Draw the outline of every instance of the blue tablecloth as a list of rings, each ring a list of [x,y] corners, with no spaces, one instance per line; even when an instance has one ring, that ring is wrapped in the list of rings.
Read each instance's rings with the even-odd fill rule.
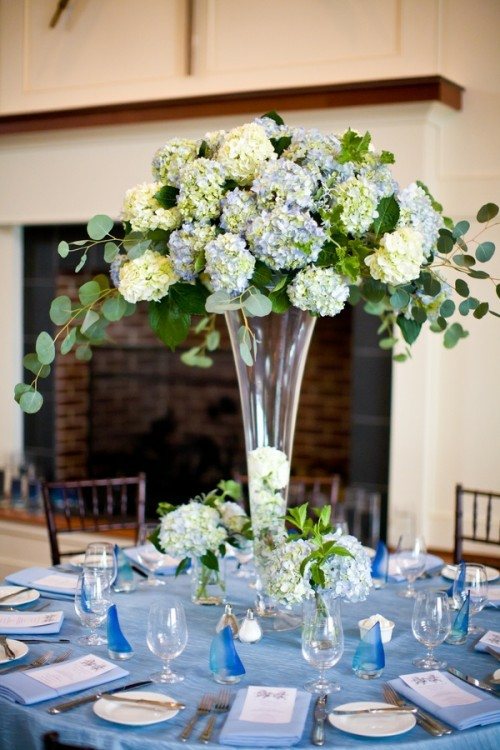
[[[173,750],[204,747],[197,740],[204,723],[200,723],[187,743],[179,742],[178,735],[195,708],[198,698],[205,692],[217,693],[219,686],[212,680],[208,667],[209,646],[222,611],[220,607],[204,607],[191,604],[189,597],[189,576],[168,579],[165,587],[153,589],[139,589],[131,594],[114,594],[122,628],[135,650],[135,656],[124,664],[130,672],[130,680],[117,681],[116,688],[128,681],[144,679],[159,668],[159,661],[148,651],[145,636],[148,607],[167,592],[177,594],[184,601],[189,629],[189,640],[185,651],[174,663],[174,668],[185,673],[186,680],[178,685],[148,687],[186,702],[188,709],[167,722],[144,727],[128,727],[111,724],[97,717],[89,703],[62,715],[48,715],[47,710],[56,700],[28,707],[0,700],[0,747],[23,750],[42,750],[41,738],[44,732],[57,730],[63,742],[88,745],[100,750]],[[340,662],[331,672],[342,683],[342,691],[329,698],[329,705],[334,706],[354,700],[382,700],[382,683],[403,673],[417,671],[410,661],[424,650],[411,633],[412,602],[396,596],[403,584],[390,584],[385,589],[373,591],[367,601],[354,605],[343,605],[343,620],[346,640],[344,654]],[[232,691],[251,684],[258,685],[300,687],[314,672],[301,657],[300,630],[284,632],[266,632],[261,642],[251,645],[235,644],[248,673]],[[404,748],[410,750],[496,750],[500,745],[500,724],[458,732],[441,738],[433,738],[418,726],[406,734],[386,739],[366,739],[347,734],[330,726],[326,727],[326,747],[345,748]],[[379,613],[396,622],[392,640],[386,647],[386,667],[381,679],[366,682],[355,677],[351,668],[352,657],[359,640],[358,620]],[[498,666],[492,657],[474,650],[474,640],[470,638],[465,646],[441,645],[437,650],[438,654],[462,670],[484,678]],[[253,601],[254,592],[233,575],[230,568],[228,575],[228,597],[237,612],[242,614]],[[65,611],[65,619],[60,635],[74,640],[83,632],[71,604],[58,601],[51,606]],[[484,610],[473,619],[488,629],[500,630],[500,611]],[[299,748],[311,748],[312,704],[311,709]],[[419,583],[420,587],[444,587],[445,580],[437,578]],[[49,646],[32,644],[30,648],[30,657],[46,651]],[[93,652],[106,657],[106,646],[93,648]],[[85,649],[75,644],[73,654],[85,653]],[[67,647],[64,643],[53,647],[57,653]],[[218,716],[217,727],[221,728],[224,717]],[[213,739],[217,743],[217,730]]]

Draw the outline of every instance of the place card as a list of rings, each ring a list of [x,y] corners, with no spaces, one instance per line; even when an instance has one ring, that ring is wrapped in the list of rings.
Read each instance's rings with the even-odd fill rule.
[[[297,688],[273,688],[261,686],[248,686],[246,697],[239,718],[240,720],[257,723],[278,724],[285,724],[291,722],[297,694]]]
[[[475,649],[484,651],[488,647],[492,648],[496,652],[500,652],[500,632],[494,631],[487,631],[476,644]]]
[[[51,574],[38,579],[33,583],[37,586],[43,586],[44,588],[57,589],[65,589],[69,591],[75,591],[78,579],[77,575],[65,574]]]
[[[3,628],[17,628],[21,629],[30,628],[41,627],[61,622],[63,615],[63,611],[55,611],[48,613],[0,613],[0,631]]]
[[[481,698],[475,696],[459,687],[453,682],[443,673],[437,670],[433,670],[425,673],[420,672],[406,675],[401,675],[400,678],[410,687],[425,698],[440,707],[444,707],[473,704],[481,701]]]
[[[95,655],[89,654],[74,660],[60,664],[56,664],[37,670],[31,670],[26,673],[29,677],[50,687],[56,689],[60,689],[70,685],[96,678],[99,675],[112,670],[116,668],[115,665]]]

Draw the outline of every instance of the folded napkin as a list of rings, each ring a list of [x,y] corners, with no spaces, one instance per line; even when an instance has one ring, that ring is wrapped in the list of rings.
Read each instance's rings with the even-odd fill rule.
[[[430,554],[426,554],[426,559],[424,573],[430,573],[442,568],[444,565],[443,559],[435,555]],[[390,556],[389,560],[388,579],[389,582],[402,582],[406,579],[399,574],[394,554]]]
[[[433,701],[419,693],[408,685],[400,677],[389,682],[396,691],[416,705],[447,724],[459,730],[467,729],[475,726],[492,724],[500,721],[500,702],[498,698],[468,684],[450,674],[446,674],[447,679],[462,691],[468,693],[475,698],[480,699],[476,702],[467,704],[459,704],[447,706],[439,706]]]
[[[142,564],[139,558],[141,552],[151,546],[146,544],[135,547],[127,548],[123,549],[123,551],[127,556],[127,557],[133,561],[135,565],[145,573],[149,572],[148,571],[147,567]],[[164,555],[165,564],[160,567],[155,572],[156,575],[175,575],[176,569],[181,559],[174,558],[168,555]]]
[[[494,631],[487,631],[475,645],[475,650],[483,652],[487,652],[487,647],[498,655],[500,655],[500,632]]]
[[[29,670],[13,672],[0,677],[0,696],[10,701],[28,705],[56,698],[61,696],[99,686],[112,681],[120,679],[128,675],[127,671],[97,656],[88,654],[69,661]],[[43,683],[39,678],[46,680]]]
[[[49,568],[39,567],[31,567],[8,575],[5,579],[8,582],[16,585],[29,587],[40,591],[41,595],[49,597],[53,599],[67,600],[72,600],[75,594],[78,576],[73,574],[60,573]]]
[[[226,721],[220,733],[219,744],[253,747],[270,747],[291,746],[299,742],[303,733],[311,698],[309,693],[298,691],[294,707],[292,719],[287,723],[270,723],[247,721],[239,719],[246,697],[247,689],[240,689],[237,694]]]
[[[62,611],[43,613],[19,611],[20,612],[0,612],[0,633],[7,635],[13,634],[20,635],[29,635],[34,636],[48,634],[56,634],[60,632],[64,616]]]

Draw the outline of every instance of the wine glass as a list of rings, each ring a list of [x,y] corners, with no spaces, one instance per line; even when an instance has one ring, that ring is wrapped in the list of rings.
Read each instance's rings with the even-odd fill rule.
[[[171,683],[182,681],[185,677],[172,671],[169,663],[182,653],[187,644],[188,634],[184,609],[180,601],[172,597],[167,597],[152,604],[149,611],[147,629],[147,644],[151,652],[159,657],[164,663],[161,671],[151,675],[150,679],[154,682]]]
[[[339,599],[334,598],[332,592],[316,592],[314,599],[306,600],[304,604],[304,613],[302,635],[302,655],[307,662],[319,670],[319,676],[308,681],[304,686],[309,692],[323,694],[334,692],[340,689],[340,684],[326,678],[325,671],[337,664],[343,654],[344,642]]]
[[[111,604],[109,588],[109,578],[106,572],[86,568],[82,572],[78,578],[74,602],[75,610],[82,624],[90,629],[90,633],[77,639],[78,643],[92,646],[106,644],[108,639],[97,633],[98,627],[106,620],[108,608]]]
[[[453,587],[453,601],[456,608],[460,608],[468,593],[470,593],[469,606],[469,613],[470,617],[476,614],[483,609],[488,600],[488,589],[487,572],[484,565],[473,563],[467,563],[465,566],[465,579],[462,586],[460,579],[460,566],[457,566]],[[469,625],[468,634],[481,634],[485,629],[473,625]]]
[[[426,558],[426,549],[423,537],[410,535],[402,535],[399,540],[398,546],[393,557],[397,572],[407,581],[407,586],[405,590],[397,594],[405,598],[415,598],[416,594],[413,584],[416,580],[425,570]]]
[[[427,647],[427,652],[424,657],[413,660],[413,664],[422,669],[439,669],[446,667],[446,662],[435,658],[433,650],[436,646],[444,642],[451,630],[451,621],[447,593],[442,591],[427,591],[416,594],[412,620],[412,631],[415,638]]]
[[[139,583],[140,587],[162,586],[166,585],[166,581],[162,580],[155,576],[155,572],[165,564],[165,556],[159,551],[154,546],[149,540],[149,536],[157,529],[158,524],[143,524],[140,529],[138,540],[139,545],[136,549],[136,553],[139,563],[147,569],[147,578]]]
[[[114,551],[114,544],[106,542],[93,542],[88,545],[85,552],[84,563],[84,568],[105,573],[108,579],[109,587],[113,584],[116,578],[117,572],[117,566],[116,557]]]

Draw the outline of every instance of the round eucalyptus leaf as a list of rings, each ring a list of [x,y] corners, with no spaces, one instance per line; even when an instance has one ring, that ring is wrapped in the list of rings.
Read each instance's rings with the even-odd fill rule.
[[[437,243],[437,248],[439,252],[443,254],[447,254],[452,251],[455,243],[454,238],[449,234],[443,234],[438,237]]]
[[[87,225],[87,233],[90,238],[97,241],[101,240],[110,232],[113,227],[114,223],[112,219],[106,215],[100,214],[91,218]]]
[[[245,341],[242,341],[239,346],[240,355],[245,364],[250,367],[253,366],[253,357],[250,349],[248,345]]]
[[[440,315],[446,318],[452,316],[455,311],[455,303],[450,299],[446,299],[440,307]]]
[[[107,263],[111,263],[115,259],[119,252],[119,247],[113,242],[106,242],[104,248],[104,259]]]
[[[412,317],[416,322],[421,324],[425,323],[427,319],[427,315],[424,309],[416,305],[412,307]]]
[[[437,327],[441,330],[445,330],[446,329],[448,324],[447,323],[446,319],[442,316],[441,315],[437,317],[436,322]]]
[[[82,255],[80,260],[77,265],[74,272],[78,273],[84,266],[87,260],[87,252],[84,252]]]
[[[75,356],[77,360],[82,361],[89,361],[92,357],[92,353],[91,348],[87,345],[81,344],[83,345],[78,346],[75,352]]]
[[[80,328],[82,333],[85,333],[92,325],[98,321],[100,316],[95,310],[89,309],[86,313],[84,320],[82,323]]]
[[[70,298],[65,294],[54,299],[51,304],[50,311],[50,320],[56,325],[63,325],[67,323],[71,317],[72,311],[72,304]]]
[[[62,355],[66,355],[72,348],[76,341],[76,329],[72,329],[67,335],[62,342],[60,347],[60,351]]]
[[[466,254],[457,254],[452,258],[456,265],[462,268],[469,268],[475,264],[475,259],[473,256]]]
[[[211,330],[206,337],[206,343],[208,351],[215,351],[218,347],[220,343],[220,333],[216,330]]]
[[[464,235],[469,230],[470,226],[469,222],[464,220],[465,221],[461,221],[456,224],[453,230],[453,235],[456,239]]]
[[[484,271],[474,270],[476,269],[473,269],[469,270],[468,275],[472,278],[481,279],[485,279],[490,278],[490,274]]]
[[[19,403],[21,396],[26,392],[32,390],[32,386],[29,385],[24,383],[20,383],[15,385],[14,392],[14,397],[16,402]]]
[[[99,298],[101,293],[101,289],[99,284],[96,280],[92,280],[85,283],[80,287],[78,292],[80,301],[82,305],[86,306],[91,305],[96,302]]]
[[[408,359],[408,355],[404,353],[401,353],[394,355],[392,359],[397,362],[404,362]]]
[[[458,309],[461,315],[466,317],[469,313],[470,309],[469,304],[469,300],[464,300],[459,304]]]
[[[489,305],[487,302],[483,302],[478,305],[475,310],[473,314],[475,318],[480,319],[482,318],[488,313],[489,309]]]
[[[37,356],[41,364],[48,365],[53,362],[55,355],[55,346],[52,337],[47,332],[43,331],[38,335],[36,342],[36,347],[35,347]]]
[[[455,283],[455,287],[456,291],[460,296],[464,297],[468,297],[470,292],[468,284],[462,279],[457,279]]]
[[[480,208],[477,214],[477,221],[481,223],[487,222],[496,217],[498,213],[499,209],[497,205],[493,203],[487,203]]]
[[[35,375],[39,377],[47,377],[50,373],[51,369],[49,365],[43,365],[40,361],[35,353],[29,353],[23,357],[23,366]]]
[[[490,260],[493,256],[495,251],[495,246],[493,242],[485,241],[477,246],[475,254],[478,261],[482,262],[486,262]]]
[[[107,298],[102,306],[102,312],[105,318],[111,322],[115,322],[121,319],[125,314],[127,305],[125,299],[120,295],[115,295]]]
[[[61,241],[58,245],[58,253],[60,257],[65,258],[67,257],[70,251],[70,247],[68,243],[65,241]]]
[[[263,317],[268,315],[272,310],[272,301],[266,296],[259,292],[253,292],[244,299],[243,304],[245,311],[251,315],[258,317]]]
[[[21,408],[24,412],[29,414],[33,414],[39,411],[43,404],[43,397],[40,392],[30,388],[30,390],[23,393],[19,400],[19,404]]]
[[[465,331],[459,323],[454,323],[447,329],[444,335],[444,346],[447,348],[453,348],[457,344],[460,339],[468,336],[468,332]]]
[[[398,289],[391,295],[390,300],[392,307],[397,310],[401,309],[405,307],[409,304],[410,300],[410,295],[403,289]]]
[[[380,340],[379,343],[380,348],[387,350],[392,349],[397,343],[397,339],[393,337],[387,337]]]

